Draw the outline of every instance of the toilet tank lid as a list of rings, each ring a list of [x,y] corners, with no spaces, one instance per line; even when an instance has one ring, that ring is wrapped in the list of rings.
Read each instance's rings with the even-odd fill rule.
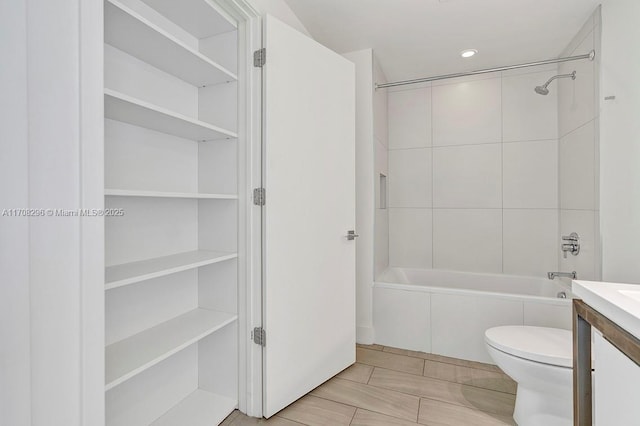
[[[572,335],[571,331],[553,328],[528,326],[501,326],[488,329],[485,333],[485,340],[487,344],[500,351],[528,360],[563,367],[572,368],[573,349],[572,344]]]

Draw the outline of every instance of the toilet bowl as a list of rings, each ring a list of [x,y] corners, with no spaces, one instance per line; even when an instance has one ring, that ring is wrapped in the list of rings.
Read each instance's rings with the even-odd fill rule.
[[[489,354],[498,366],[517,383],[516,403],[513,418],[519,426],[569,426],[573,424],[572,365],[572,333],[566,330],[542,327],[522,326],[502,326],[485,330],[485,340]]]

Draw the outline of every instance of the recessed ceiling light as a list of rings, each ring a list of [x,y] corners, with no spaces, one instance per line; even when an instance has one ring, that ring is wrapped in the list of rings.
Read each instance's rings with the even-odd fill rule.
[[[466,49],[468,50],[464,50],[460,53],[463,58],[469,58],[473,56],[478,53],[478,51],[474,49]]]

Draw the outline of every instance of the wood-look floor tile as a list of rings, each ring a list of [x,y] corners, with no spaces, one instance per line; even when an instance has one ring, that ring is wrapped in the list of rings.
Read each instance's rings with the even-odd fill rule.
[[[361,383],[367,383],[372,373],[374,368],[373,366],[357,363],[356,363],[344,370],[336,376],[340,378],[358,382]]]
[[[413,374],[422,375],[424,367],[424,360],[395,354],[382,351],[378,351],[360,348],[357,348],[356,353],[357,362],[377,367],[400,371]]]
[[[224,420],[220,425],[221,426],[226,426],[230,425],[235,418],[240,414],[239,410],[236,409],[230,414]]]
[[[512,415],[515,402],[515,395],[466,385],[425,377],[380,368],[376,368],[369,381],[369,385],[383,388],[421,397],[433,399],[460,405],[506,416]]]
[[[228,425],[233,426],[255,426],[259,425],[272,426],[305,426],[303,424],[277,416],[274,416],[268,419],[261,418],[257,418],[249,417],[241,413]]]
[[[452,364],[438,362],[427,360],[425,360],[425,365],[423,374],[424,376],[453,382],[457,382],[457,369],[459,366]]]
[[[505,374],[501,372],[492,371],[433,361],[425,360],[424,376],[430,377],[442,380],[452,381],[458,383],[503,392],[515,394],[516,392],[517,384]]]
[[[417,419],[419,397],[404,394],[390,390],[338,378],[334,378],[312,391],[312,395],[360,408],[415,422]]]
[[[310,426],[340,426],[338,425],[348,426],[351,422],[356,410],[355,407],[349,406],[336,402],[316,397],[311,395],[307,395],[287,407],[278,413],[277,416],[304,424]]]
[[[362,409],[357,409],[356,413],[350,426],[417,426],[416,422],[411,422]]]
[[[409,350],[390,347],[384,347],[383,351],[386,352],[428,360],[445,363],[480,369],[491,371],[501,372],[500,368],[495,365],[483,363],[479,362],[448,357],[440,355]]]
[[[367,349],[382,351],[385,348],[381,345],[376,344],[368,345],[360,344],[356,344],[356,347]]]
[[[517,389],[517,383],[504,373],[460,366],[456,366],[456,382],[463,384],[496,391],[515,394]]]
[[[489,413],[462,406],[429,399],[421,399],[418,422],[424,425],[433,426],[457,426],[462,425],[485,426],[493,426],[516,425],[512,417]]]

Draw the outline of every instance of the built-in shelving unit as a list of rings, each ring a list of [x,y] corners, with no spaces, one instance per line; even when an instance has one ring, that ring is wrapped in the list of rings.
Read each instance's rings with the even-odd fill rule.
[[[188,252],[118,265],[114,265],[106,268],[105,278],[107,290],[180,272],[228,260],[237,258],[237,253],[232,253],[211,251],[205,250],[197,250]]]
[[[196,141],[205,141],[223,139],[236,138],[238,134],[213,125],[169,110],[118,92],[105,88],[105,117],[114,120],[123,122],[183,138]]]
[[[105,3],[105,42],[159,69],[175,76],[196,87],[200,87],[237,80],[237,76],[216,63],[212,60],[153,23],[141,15],[119,2],[108,0]],[[198,3],[202,9],[209,7],[206,1],[193,2]],[[181,8],[184,2],[180,2]]]
[[[105,189],[105,195],[110,196],[135,197],[145,197],[168,198],[179,198],[202,199],[219,199],[236,200],[238,195],[228,194],[218,194],[198,193],[176,192],[149,191],[114,189]]]
[[[106,390],[110,389],[151,367],[179,351],[213,333],[237,319],[236,315],[202,309],[195,309],[178,317],[165,322],[132,336],[107,346],[106,351]]]
[[[122,215],[105,217],[105,312],[105,393],[107,426],[168,425],[208,426],[218,424],[238,406],[238,207],[237,50],[237,31],[235,23],[214,0],[104,0],[105,32],[105,204],[108,209],[119,209]]]
[[[211,426],[209,419],[216,418],[224,418],[231,411],[235,408],[237,404],[235,399],[227,398],[199,389],[191,394],[160,418],[152,423],[152,426],[180,426],[184,425],[195,426]]]

